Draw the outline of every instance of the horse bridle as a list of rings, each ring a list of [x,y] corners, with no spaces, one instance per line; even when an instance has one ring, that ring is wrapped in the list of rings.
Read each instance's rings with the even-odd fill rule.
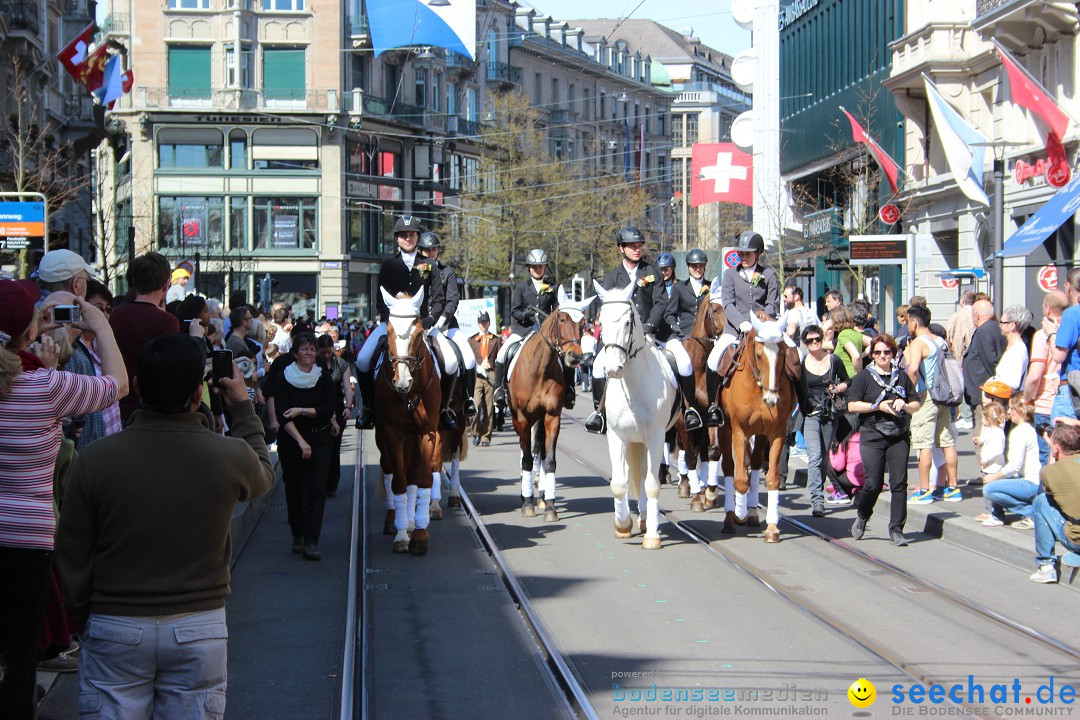
[[[629,349],[618,344],[604,342],[604,348],[611,348],[622,351],[627,357],[628,361],[637,355],[645,347],[643,346],[633,350],[634,328],[637,321],[636,315],[633,311],[631,300],[604,300],[602,304],[624,304],[630,307],[629,344]]]
[[[407,410],[411,414],[416,410],[422,397],[430,386],[436,373],[430,372],[427,384],[422,389],[417,391],[415,397],[409,398],[416,388],[416,382],[411,383],[409,389],[403,392],[392,382],[392,374],[390,384],[402,401],[406,403]],[[414,379],[423,365],[424,358],[414,355],[395,355],[390,343],[387,343],[387,360],[391,366],[402,365],[406,367]],[[396,315],[391,312],[391,317],[398,317],[417,318],[413,315]],[[429,351],[426,358],[432,361],[432,356]],[[421,336],[420,343],[425,342]],[[410,327],[416,324],[414,320]]]
[[[775,379],[781,370],[780,363],[781,359],[780,354],[780,347],[782,341],[778,345],[777,349],[776,366],[774,369],[773,376],[769,378],[771,383],[775,383],[775,386],[766,388],[763,382],[756,358],[750,363],[752,374],[759,390],[766,392],[779,393],[779,384]],[[749,344],[744,342],[744,346]],[[765,344],[763,340],[761,344]]]
[[[568,347],[576,343],[580,343],[580,338],[577,340],[572,339],[566,340],[562,340],[557,316],[554,324],[554,340],[543,333],[539,333],[549,347],[557,356],[564,365],[566,364],[565,355],[568,351]],[[545,312],[536,306],[530,307],[539,314],[550,317],[551,314]],[[555,310],[556,315],[561,311]]]

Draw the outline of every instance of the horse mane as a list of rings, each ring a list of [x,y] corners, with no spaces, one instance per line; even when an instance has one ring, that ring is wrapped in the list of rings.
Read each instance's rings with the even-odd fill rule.
[[[694,324],[692,330],[693,335],[701,337],[705,336],[705,323],[708,315],[707,308],[710,301],[710,295],[707,293],[702,297],[697,310]]]

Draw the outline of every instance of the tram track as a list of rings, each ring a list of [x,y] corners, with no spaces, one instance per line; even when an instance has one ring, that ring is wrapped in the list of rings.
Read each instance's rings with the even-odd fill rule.
[[[712,537],[695,525],[698,518],[684,519],[676,511],[660,510],[661,517],[682,535],[716,558],[754,580],[802,614],[813,619],[848,642],[916,682],[928,687],[935,684],[934,673],[905,657],[871,635],[818,604],[776,582],[744,556],[734,552],[728,547],[717,547],[718,537]],[[830,548],[846,557],[855,557],[878,573],[884,573],[910,584],[980,619],[1074,662],[1080,658],[1080,650],[987,607],[970,601],[954,592],[905,570],[795,519],[781,516],[781,522],[803,535],[825,541]],[[559,451],[607,482],[609,473],[581,454],[562,446]],[[950,700],[946,702],[964,712],[974,713],[979,706]]]

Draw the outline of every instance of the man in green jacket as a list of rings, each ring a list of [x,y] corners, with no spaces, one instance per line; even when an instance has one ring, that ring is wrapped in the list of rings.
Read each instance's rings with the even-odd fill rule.
[[[126,429],[89,445],[74,465],[58,525],[55,552],[67,610],[82,635],[79,681],[80,707],[100,712],[102,718],[153,717],[220,718],[225,706],[227,628],[224,607],[230,580],[230,523],[236,503],[266,494],[276,478],[257,417],[238,369],[217,387],[232,415],[231,438],[215,434],[199,411],[206,354],[196,339],[183,335],[166,335],[148,342],[138,356],[136,387],[143,403]]]

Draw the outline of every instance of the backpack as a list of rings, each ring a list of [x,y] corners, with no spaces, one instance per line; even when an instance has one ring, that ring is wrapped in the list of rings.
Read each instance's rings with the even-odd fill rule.
[[[946,347],[937,346],[937,368],[935,372],[933,381],[928,390],[930,399],[938,406],[957,407],[963,402],[964,394],[964,383],[961,367],[959,362]]]

